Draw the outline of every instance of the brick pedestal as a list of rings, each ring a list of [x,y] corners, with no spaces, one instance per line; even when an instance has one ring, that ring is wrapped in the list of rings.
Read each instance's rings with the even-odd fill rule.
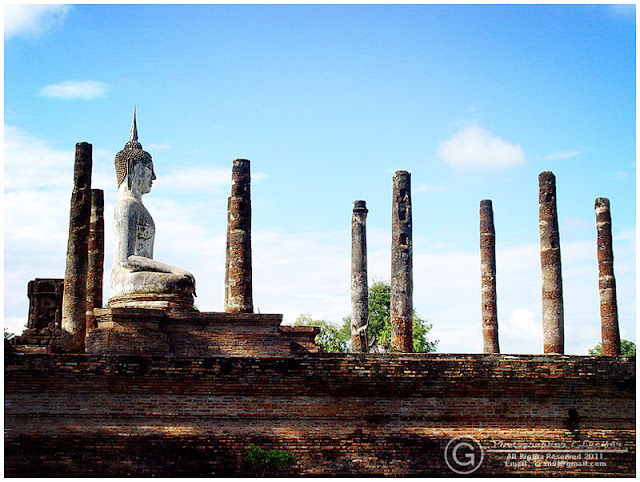
[[[315,327],[293,326],[281,326],[282,314],[257,314],[206,312],[176,309],[124,308],[94,309],[97,327],[88,334],[86,341],[86,352],[90,354],[111,355],[135,354],[140,355],[215,356],[221,355],[236,356],[290,356],[296,353],[318,352],[319,348],[313,341],[319,330]]]

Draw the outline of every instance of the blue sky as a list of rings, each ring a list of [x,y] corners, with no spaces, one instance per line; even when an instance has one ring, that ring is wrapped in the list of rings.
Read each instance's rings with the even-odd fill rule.
[[[205,312],[222,310],[226,213],[232,159],[249,158],[252,162],[254,303],[261,312],[283,313],[288,322],[303,313],[337,322],[349,313],[350,218],[354,199],[368,201],[369,278],[389,279],[391,178],[397,168],[412,172],[414,226],[415,308],[432,323],[442,352],[481,352],[478,212],[480,199],[493,199],[496,228],[500,341],[504,353],[541,353],[541,326],[537,175],[551,169],[557,178],[565,296],[565,326],[567,353],[583,354],[600,339],[593,199],[603,195],[611,200],[622,337],[635,341],[635,150],[635,6],[602,5],[134,5],[43,5],[5,8],[4,77],[5,185],[5,324],[18,333],[27,318],[26,283],[36,277],[63,277],[74,144],[84,140],[94,145],[94,187],[105,189],[107,234],[106,283],[111,264],[111,218],[116,197],[113,157],[127,141],[133,107],[137,104],[140,141],[153,156],[158,179],[145,201],[157,224],[156,259],[193,271],[198,283],[198,307]]]

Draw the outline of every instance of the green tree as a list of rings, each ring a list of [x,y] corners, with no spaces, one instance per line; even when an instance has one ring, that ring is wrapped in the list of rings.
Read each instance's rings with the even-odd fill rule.
[[[338,353],[343,352],[348,352],[348,343],[350,339],[350,326],[345,324],[338,326],[325,320],[313,320],[309,314],[301,314],[296,320],[294,324],[298,326],[312,326],[320,328],[320,333],[316,336],[315,341],[326,352]]]
[[[621,342],[621,352],[622,356],[636,356],[636,347],[634,342],[627,340],[622,339]],[[594,356],[598,356],[603,354],[601,343],[599,343],[591,349],[588,350],[589,355]]]
[[[369,341],[376,340],[377,345],[390,344],[391,336],[390,301],[391,286],[388,282],[377,280],[369,287]],[[344,317],[340,326],[324,320],[313,320],[309,314],[300,315],[294,324],[299,325],[316,326],[322,329],[314,341],[327,352],[346,352],[350,351],[351,330],[350,325],[350,317]],[[419,353],[435,352],[439,340],[429,341],[428,334],[432,328],[432,324],[421,318],[414,309],[413,316],[413,352]]]

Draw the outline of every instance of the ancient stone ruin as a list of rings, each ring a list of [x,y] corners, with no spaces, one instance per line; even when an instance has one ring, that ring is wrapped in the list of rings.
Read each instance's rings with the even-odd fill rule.
[[[351,350],[355,353],[367,353],[369,348],[368,329],[369,311],[368,296],[366,225],[366,219],[368,211],[366,207],[366,202],[358,199],[354,204],[352,216],[351,277]]]
[[[103,301],[104,254],[104,192],[99,189],[92,189],[90,227],[89,231],[88,250],[87,300],[86,313],[86,318],[87,330],[91,330],[97,327],[93,310],[102,307]]]
[[[151,155],[143,150],[139,141],[135,111],[130,139],[116,156],[115,163],[119,195],[115,210],[114,228],[115,244],[108,308],[94,308],[92,314],[95,321],[86,335],[86,352],[93,354],[134,354],[196,356],[228,355],[233,356],[288,356],[293,353],[316,352],[320,349],[313,343],[318,328],[282,326],[282,314],[253,314],[251,270],[251,240],[250,161],[242,159],[233,160],[231,195],[228,204],[228,218],[225,287],[225,312],[201,312],[194,308],[195,280],[191,272],[153,260],[155,225],[151,215],[142,202],[142,196],[150,192],[155,173]]]
[[[495,237],[495,229],[494,225],[492,200],[482,200],[480,203],[480,246],[481,270],[482,316],[483,344],[484,353],[500,353],[498,335],[497,299],[496,276]]]
[[[596,199],[603,357],[563,355],[564,351],[562,291],[555,179],[550,171],[540,174],[540,227],[544,346],[543,355],[500,355],[497,319],[495,231],[492,201],[480,202],[480,234],[483,354],[412,354],[413,266],[411,177],[408,171],[395,172],[392,191],[391,296],[392,345],[390,353],[372,353],[368,336],[366,220],[368,212],[365,201],[355,201],[352,213],[352,354],[322,353],[314,341],[319,328],[282,325],[282,315],[253,313],[251,237],[250,160],[234,160],[228,209],[224,312],[199,312],[193,304],[196,285],[192,273],[152,259],[156,226],[141,197],[150,193],[156,174],[151,156],[139,143],[135,111],[129,140],[115,158],[118,194],[114,223],[114,256],[107,307],[102,306],[104,247],[104,192],[91,188],[91,144],[77,144],[65,279],[35,279],[27,285],[30,302],[28,329],[5,349],[5,475],[12,477],[100,477],[407,476],[602,476],[635,474],[635,357],[621,357],[615,286],[609,203],[604,197]],[[287,466],[257,473],[248,456],[253,447],[264,447],[292,462]]]
[[[546,171],[539,175],[539,217],[540,239],[540,251],[542,278],[542,313],[544,353],[564,354],[564,316],[562,282],[559,231],[558,227],[556,197],[556,180],[552,172]]]
[[[91,211],[91,197],[92,145],[85,142],[76,144],[76,151],[74,169],[74,186],[71,199],[71,210],[64,287],[62,305],[62,320],[61,347],[65,350],[71,352],[83,352],[86,330],[87,285],[88,271],[88,245]]]
[[[406,171],[396,171],[393,178],[392,227],[391,258],[391,300],[390,311],[392,332],[391,337],[391,351],[409,353],[413,351],[412,333],[413,313],[413,251],[412,228],[411,177],[410,173]]]
[[[613,267],[613,255],[611,225],[610,204],[607,198],[600,197],[595,200],[595,212],[596,216],[599,277],[600,306],[602,326],[602,350],[604,355],[619,356],[621,350],[617,306],[616,284]]]
[[[316,328],[281,326],[282,315],[253,314],[251,235],[251,177],[249,159],[233,160],[230,195],[228,202],[224,312],[201,313],[194,308],[195,280],[191,272],[152,259],[156,226],[141,197],[149,193],[156,176],[151,155],[139,143],[135,108],[129,140],[115,158],[118,198],[114,221],[114,256],[107,309],[102,307],[102,284],[104,273],[104,192],[99,189],[91,189],[92,145],[79,142],[76,147],[66,270],[62,295],[58,297],[59,282],[35,280],[29,284],[30,312],[27,330],[12,341],[13,345],[47,346],[51,351],[104,354],[244,355],[248,354],[277,355],[320,350],[313,342]],[[394,173],[392,195],[391,291],[391,352],[412,353],[413,270],[411,174],[401,170]],[[564,316],[555,176],[546,170],[539,175],[540,242],[542,281],[543,352],[547,354],[564,354]],[[354,201],[352,216],[351,300],[352,353],[367,353],[375,340],[369,340],[366,229],[367,208],[365,200]],[[620,348],[609,204],[607,198],[597,198],[595,205],[598,238],[603,354],[619,356]],[[500,354],[498,335],[495,242],[492,201],[487,199],[480,202],[480,239],[483,351],[488,354]],[[37,291],[35,285],[53,287],[48,291]]]
[[[11,339],[12,345],[29,345],[41,347],[47,347],[59,343],[61,332],[62,302],[64,279],[50,278],[37,278],[28,282],[27,293],[29,300],[29,307],[27,327],[22,334]]]
[[[231,187],[231,195],[228,199],[228,217],[225,278],[225,288],[224,311],[228,313],[253,313],[252,267],[251,232],[250,161],[245,159],[237,159],[233,161]]]

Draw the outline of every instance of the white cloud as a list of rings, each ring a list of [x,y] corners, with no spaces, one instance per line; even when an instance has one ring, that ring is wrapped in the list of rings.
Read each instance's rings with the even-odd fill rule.
[[[568,159],[576,156],[582,153],[578,150],[573,150],[571,151],[560,151],[551,153],[544,157],[545,160],[557,160]]]
[[[438,157],[456,168],[471,168],[478,167],[499,168],[510,167],[522,164],[525,160],[524,150],[518,145],[514,145],[496,136],[489,131],[481,128],[476,125],[469,125],[456,132],[450,139],[440,144],[437,153]]]
[[[109,85],[103,82],[97,81],[65,81],[58,83],[45,86],[38,91],[39,96],[66,99],[78,99],[91,100],[105,96],[109,90]]]
[[[58,27],[63,23],[72,7],[68,5],[51,5],[43,4],[37,5],[15,4],[9,4],[4,6],[4,29],[5,41],[16,36],[38,36]]]
[[[5,178],[5,191],[10,191],[22,189],[70,189],[72,185],[74,155],[73,150],[65,151],[53,149],[44,142],[15,127],[4,125],[4,156]]]
[[[521,350],[533,353],[539,352],[542,345],[542,330],[541,323],[530,309],[524,308],[516,308],[506,320],[499,327],[499,334],[501,338],[508,339],[511,345],[519,345]],[[501,346],[503,354],[506,351]]]

